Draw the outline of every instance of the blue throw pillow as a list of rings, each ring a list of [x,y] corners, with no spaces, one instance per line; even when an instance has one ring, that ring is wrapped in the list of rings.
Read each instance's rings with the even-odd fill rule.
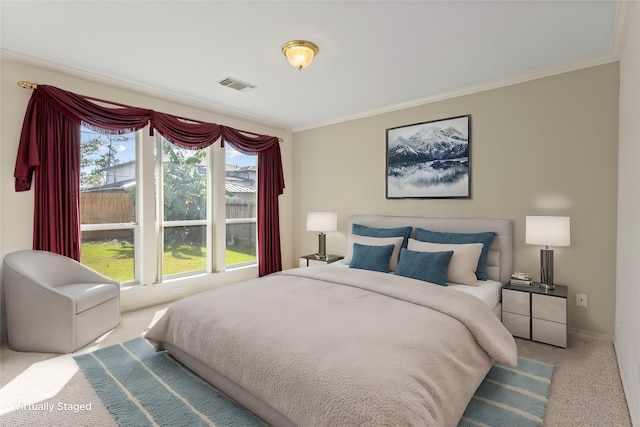
[[[482,251],[477,264],[476,273],[478,280],[487,280],[487,262],[489,250],[495,236],[495,232],[466,233],[438,232],[415,228],[416,239],[420,241],[435,243],[457,244],[476,243],[483,243]]]
[[[413,228],[410,226],[394,228],[380,228],[365,226],[358,224],[352,224],[352,233],[358,235],[370,237],[402,237],[404,238],[402,246],[403,248],[407,247],[409,237]]]
[[[348,268],[353,268],[384,272],[389,272],[389,267],[390,259],[394,249],[395,245],[372,246],[355,243],[353,245],[353,255]]]
[[[449,263],[453,255],[454,251],[433,252],[422,252],[405,249],[401,249],[401,257],[394,274],[429,282],[443,286],[448,286],[446,282]]]

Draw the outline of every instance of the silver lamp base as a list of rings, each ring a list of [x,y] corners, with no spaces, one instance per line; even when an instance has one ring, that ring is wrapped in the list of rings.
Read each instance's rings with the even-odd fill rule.
[[[326,234],[325,234],[321,232],[318,236],[319,244],[319,248],[318,253],[315,254],[318,259],[326,259],[327,254],[326,253]]]
[[[549,290],[554,289],[553,273],[554,267],[554,263],[553,259],[554,255],[554,251],[550,249],[546,248],[547,249],[541,249],[540,254],[540,287]]]

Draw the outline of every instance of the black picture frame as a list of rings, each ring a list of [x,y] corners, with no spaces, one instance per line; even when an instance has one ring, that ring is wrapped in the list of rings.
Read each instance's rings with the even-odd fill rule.
[[[386,129],[386,199],[471,199],[471,115],[458,116]]]

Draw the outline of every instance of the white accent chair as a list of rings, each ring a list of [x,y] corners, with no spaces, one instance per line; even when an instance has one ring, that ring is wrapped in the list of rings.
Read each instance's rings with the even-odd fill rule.
[[[8,341],[9,347],[17,351],[57,353],[71,353],[81,348],[119,324],[120,320],[120,284],[68,257],[46,251],[30,250],[23,250],[6,255],[3,264],[3,284],[7,316]]]

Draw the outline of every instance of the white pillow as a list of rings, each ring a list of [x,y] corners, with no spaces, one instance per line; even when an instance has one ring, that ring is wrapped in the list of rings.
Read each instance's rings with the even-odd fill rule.
[[[352,234],[348,235],[348,242],[347,253],[343,261],[344,264],[350,264],[353,254],[353,247],[354,243],[371,246],[381,246],[393,244],[396,245],[392,253],[389,265],[389,271],[393,272],[396,268],[401,246],[404,240],[404,237],[393,237],[383,238],[363,236]]]
[[[430,252],[455,251],[450,262],[447,275],[447,281],[450,282],[474,286],[478,286],[478,280],[475,273],[480,255],[483,247],[483,243],[457,244],[443,244],[419,241],[414,239],[409,239],[408,246],[409,250],[425,252]]]

